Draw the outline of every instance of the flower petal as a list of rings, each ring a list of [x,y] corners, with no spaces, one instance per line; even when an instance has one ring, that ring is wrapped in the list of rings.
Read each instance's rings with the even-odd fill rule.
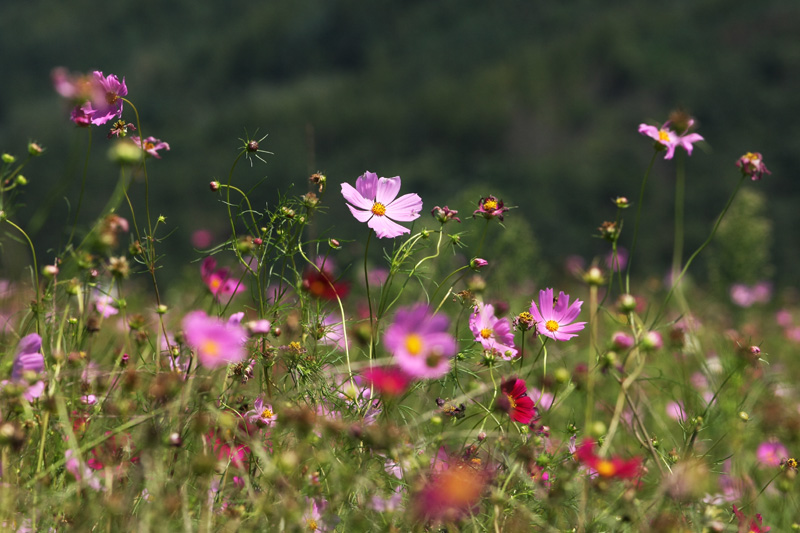
[[[378,238],[393,238],[406,233],[410,233],[410,230],[396,223],[384,216],[374,216],[367,221],[367,225],[375,231]]]
[[[419,196],[415,193],[409,193],[398,198],[386,206],[386,216],[394,220],[401,221],[412,221],[418,218],[422,209],[423,202]]]
[[[368,198],[364,197],[361,192],[354,188],[349,183],[341,183],[341,192],[346,201],[355,206],[361,209],[368,211],[372,209],[374,202]]]
[[[360,222],[366,222],[373,217],[373,213],[369,210],[364,211],[357,209],[348,203],[347,206],[350,210],[354,217]],[[380,217],[374,217],[377,218],[382,218]]]
[[[376,173],[367,171],[356,180],[356,189],[363,197],[372,202],[375,200],[376,196],[378,177]]]
[[[391,178],[380,178],[377,183],[376,194],[375,198],[377,202],[379,202],[386,206],[394,201],[401,187],[401,180],[399,176]]]

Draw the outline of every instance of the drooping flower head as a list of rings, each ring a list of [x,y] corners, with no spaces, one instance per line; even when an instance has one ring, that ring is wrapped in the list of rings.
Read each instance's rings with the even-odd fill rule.
[[[456,216],[459,211],[449,209],[447,205],[443,207],[436,206],[431,210],[431,215],[438,221],[442,224],[444,224],[452,220],[454,220],[459,223],[461,223],[460,218]]]
[[[626,460],[616,457],[609,459],[603,458],[595,454],[594,450],[595,442],[590,438],[585,438],[575,452],[576,459],[596,472],[600,476],[604,478],[610,478],[625,479],[638,477],[641,473],[642,458],[638,457]]]
[[[498,200],[495,196],[489,195],[490,196],[480,198],[478,209],[473,212],[473,219],[476,215],[480,215],[489,220],[496,218],[503,222],[503,213],[510,210],[504,206],[503,200]]]
[[[745,175],[750,177],[754,181],[761,180],[765,174],[771,174],[764,163],[763,160],[762,154],[758,152],[749,152],[741,156],[737,161],[736,166],[740,168],[741,172]]]
[[[138,136],[132,135],[130,138],[135,145],[142,148],[147,154],[159,159],[161,158],[158,152],[163,149],[169,151],[170,147],[168,143],[162,141],[152,136],[150,136],[143,140]]]
[[[527,388],[524,380],[512,377],[501,384],[501,392],[505,395],[498,400],[498,406],[507,411],[513,420],[522,424],[527,424],[531,422],[536,415],[536,411],[535,404],[532,398],[527,395]]]
[[[418,218],[422,209],[422,200],[417,194],[412,193],[397,197],[401,184],[401,180],[399,176],[391,178],[378,178],[377,174],[368,171],[357,179],[355,189],[348,183],[341,183],[341,191],[353,216],[361,222],[366,222],[368,226],[375,231],[378,238],[393,238],[411,231],[407,228],[402,226],[395,221],[409,222]]]
[[[656,146],[666,151],[664,159],[672,159],[676,148],[680,146],[685,149],[688,155],[691,155],[693,148],[693,143],[704,140],[702,136],[696,133],[687,133],[689,128],[693,125],[694,121],[689,119],[684,135],[679,135],[669,127],[670,123],[669,121],[663,124],[660,128],[655,126],[649,125],[643,123],[639,125],[638,131],[639,133],[650,137],[656,141]]]
[[[510,360],[517,356],[518,351],[514,346],[514,338],[507,318],[497,318],[494,314],[494,307],[490,304],[477,303],[469,321],[469,327],[475,337],[475,342],[480,342],[485,350],[497,352],[504,360]]]
[[[586,322],[571,323],[578,317],[583,302],[577,299],[570,305],[570,297],[562,291],[554,303],[553,288],[540,291],[538,308],[534,301],[531,302],[530,312],[536,321],[538,333],[559,341],[565,341],[577,336],[577,332],[583,330]]]
[[[209,256],[203,262],[201,266],[201,276],[204,282],[217,300],[221,300],[224,297],[235,295],[245,290],[245,285],[238,280],[231,277],[228,269],[224,268],[216,269],[217,263],[215,259]]]
[[[185,316],[182,323],[184,333],[188,345],[195,350],[201,364],[209,368],[214,368],[231,363],[237,363],[245,359],[246,353],[242,340],[246,335],[245,329],[238,325],[225,322],[218,318],[208,316],[202,311],[194,311]]]
[[[448,333],[449,319],[444,315],[432,315],[427,305],[420,304],[410,308],[402,308],[397,311],[393,324],[387,329],[384,339],[385,345],[393,355],[398,366],[411,377],[421,379],[436,379],[445,375],[450,369],[450,360],[456,353],[456,340]]]

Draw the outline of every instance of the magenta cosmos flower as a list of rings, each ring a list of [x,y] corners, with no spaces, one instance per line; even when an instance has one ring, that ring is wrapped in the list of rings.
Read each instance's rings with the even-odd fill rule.
[[[475,342],[480,342],[485,350],[496,352],[505,360],[510,360],[517,356],[518,351],[514,346],[514,338],[507,318],[497,318],[494,314],[494,307],[490,304],[477,303],[469,321],[469,327],[475,337]]]
[[[501,390],[504,395],[498,402],[498,406],[507,411],[513,420],[522,424],[528,424],[536,415],[534,400],[527,395],[527,388],[525,382],[521,379],[514,377],[502,383]]]
[[[411,308],[399,309],[396,314],[394,322],[386,331],[384,342],[395,358],[398,367],[410,377],[419,379],[423,378],[434,379],[444,376],[450,370],[450,359],[456,354],[456,341],[447,331],[450,322],[445,315],[431,315],[429,308],[422,303]]]
[[[658,127],[645,124],[640,124],[638,130],[640,134],[646,135],[652,138],[659,144],[663,145],[666,152],[664,159],[671,159],[673,158],[676,147],[680,146],[686,150],[687,154],[691,155],[693,148],[693,143],[704,140],[701,135],[694,133],[679,135],[668,127],[670,122],[666,122],[660,128]],[[690,128],[694,121],[689,121]]]
[[[537,324],[537,332],[558,341],[566,341],[577,335],[585,326],[586,322],[571,323],[578,317],[583,302],[577,299],[570,305],[568,296],[563,291],[559,293],[557,300],[554,304],[553,289],[540,290],[539,308],[533,300],[531,303],[530,312]]]
[[[162,141],[154,137],[150,136],[143,140],[138,136],[132,136],[130,138],[135,145],[142,148],[146,153],[156,158],[160,159],[161,157],[158,152],[158,151],[163,149],[169,151],[170,147],[168,143]]]
[[[237,324],[224,322],[219,318],[207,316],[203,311],[194,311],[185,316],[182,323],[183,329],[187,344],[195,350],[200,363],[209,368],[214,368],[231,363],[236,363],[245,359],[246,354],[242,339],[246,338],[246,330]]]
[[[366,222],[368,226],[375,231],[378,238],[393,238],[411,231],[394,221],[407,222],[412,221],[419,218],[423,203],[418,194],[412,193],[397,197],[401,184],[401,180],[399,176],[391,178],[378,178],[377,174],[368,171],[357,179],[355,189],[348,183],[341,183],[341,191],[353,216],[361,222]]]
[[[216,269],[217,264],[215,258],[208,256],[203,262],[201,266],[201,276],[204,282],[217,300],[221,300],[223,297],[232,296],[245,290],[245,285],[238,280],[230,276],[229,269],[225,268]]]
[[[505,207],[502,200],[498,200],[495,196],[489,195],[489,196],[480,198],[478,209],[473,212],[473,218],[478,215],[480,215],[489,220],[496,218],[503,222],[503,213],[509,210],[509,209]]]
[[[259,397],[254,402],[254,408],[246,413],[244,415],[251,424],[256,424],[263,427],[269,427],[274,425],[277,419],[277,415],[270,404],[265,403],[261,397]]]
[[[101,99],[95,98],[92,103],[96,110],[95,114],[92,117],[92,124],[97,125],[101,125],[111,120],[122,116],[123,104],[122,98],[128,94],[124,76],[122,82],[114,73],[105,77],[101,71],[94,71],[93,74],[95,81],[100,88]]]
[[[740,168],[743,174],[750,177],[754,181],[758,181],[766,174],[771,174],[764,163],[762,153],[754,152],[756,153],[748,152],[737,160],[736,166]]]

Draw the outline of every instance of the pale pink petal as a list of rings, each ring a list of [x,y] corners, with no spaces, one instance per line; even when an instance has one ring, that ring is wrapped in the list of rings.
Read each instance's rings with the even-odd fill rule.
[[[373,218],[373,213],[369,210],[364,211],[357,209],[348,203],[347,206],[350,210],[354,217],[360,222],[367,222],[372,216]],[[378,216],[374,218],[379,218]]]
[[[401,221],[412,221],[418,218],[422,209],[423,204],[421,198],[416,193],[411,193],[402,196],[386,206],[386,216],[394,220]]]
[[[401,186],[401,179],[397,176],[392,178],[380,178],[377,183],[377,186],[375,200],[387,207],[396,198]]]
[[[347,183],[341,183],[341,192],[346,201],[354,206],[367,211],[371,210],[374,204],[372,200],[366,198],[357,190]]]
[[[374,201],[376,197],[378,177],[376,173],[368,171],[363,175],[356,179],[356,189],[363,197],[372,202]]]
[[[374,216],[367,221],[368,227],[372,228],[375,231],[378,238],[393,238],[406,233],[410,233],[410,230],[396,223],[384,216]]]

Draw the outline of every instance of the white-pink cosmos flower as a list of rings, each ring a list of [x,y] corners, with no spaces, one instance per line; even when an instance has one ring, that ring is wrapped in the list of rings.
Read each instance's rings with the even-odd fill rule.
[[[571,323],[578,317],[583,302],[577,299],[570,305],[570,297],[561,291],[555,303],[552,288],[540,291],[538,309],[535,302],[531,302],[530,312],[537,324],[537,330],[539,334],[544,335],[558,341],[566,341],[577,335],[584,327],[586,322]]]
[[[347,183],[341,183],[341,189],[342,195],[348,203],[348,207],[355,218],[361,222],[366,222],[368,226],[375,231],[378,238],[393,238],[411,231],[407,228],[394,221],[409,222],[419,218],[423,203],[421,199],[416,193],[406,194],[398,198],[401,182],[400,177],[386,178],[378,178],[377,174],[368,171],[357,179],[355,188]]]
[[[704,140],[702,136],[696,133],[688,133],[684,132],[684,135],[679,135],[669,127],[669,121],[659,128],[655,126],[649,125],[643,123],[639,125],[638,132],[641,134],[646,135],[652,138],[658,143],[664,146],[666,150],[665,159],[671,159],[673,158],[676,147],[680,146],[685,149],[688,155],[691,155],[693,150],[693,143]]]
[[[514,338],[507,318],[497,318],[494,313],[494,307],[490,304],[477,303],[469,320],[469,327],[475,337],[475,342],[480,342],[485,350],[496,351],[504,360],[510,360],[517,356],[518,351],[514,346]]]

